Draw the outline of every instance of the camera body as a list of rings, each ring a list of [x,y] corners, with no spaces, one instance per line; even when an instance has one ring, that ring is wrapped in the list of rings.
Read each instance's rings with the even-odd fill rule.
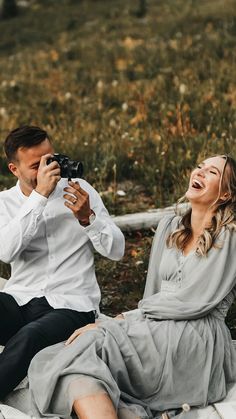
[[[47,160],[47,164],[49,164],[54,161],[57,161],[60,167],[61,173],[61,177],[70,179],[73,178],[78,178],[82,177],[83,173],[83,166],[82,162],[80,162],[72,160],[67,156],[62,154],[56,153],[52,157]]]

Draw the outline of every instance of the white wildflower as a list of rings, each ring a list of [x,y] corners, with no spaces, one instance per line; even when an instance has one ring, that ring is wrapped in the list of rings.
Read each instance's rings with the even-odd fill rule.
[[[185,94],[187,90],[187,86],[183,83],[181,83],[179,87],[179,90],[180,94],[184,95]]]
[[[6,118],[7,117],[7,113],[6,108],[2,107],[0,109],[0,116],[3,116],[1,117]]]
[[[113,128],[117,127],[116,126],[116,121],[113,119],[112,118],[109,122],[109,126]]]
[[[125,101],[122,105],[122,109],[125,113],[128,109],[128,105]]]
[[[26,8],[30,6],[30,2],[25,0],[19,0],[17,4],[18,4],[19,7]]]
[[[67,100],[71,99],[72,95],[70,92],[66,92],[65,95],[65,99]]]
[[[138,262],[137,260],[135,264],[138,266],[143,264],[144,262],[142,260],[138,260]]]
[[[117,195],[122,197],[125,196],[126,196],[126,192],[122,190],[117,190]]]
[[[129,133],[128,132],[124,132],[121,137],[123,139],[127,138],[129,135]]]
[[[98,90],[102,90],[104,86],[104,84],[102,80],[99,80],[97,83],[97,88]]]

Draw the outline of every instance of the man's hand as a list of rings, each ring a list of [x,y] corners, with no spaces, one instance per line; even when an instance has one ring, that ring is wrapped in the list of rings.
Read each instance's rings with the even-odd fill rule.
[[[55,161],[51,162],[48,166],[47,164],[47,160],[53,155],[49,154],[45,154],[47,155],[42,156],[40,162],[37,175],[37,185],[35,189],[37,192],[44,196],[48,198],[51,193],[55,188],[58,182],[61,178],[60,173],[60,168],[59,164]]]
[[[90,215],[94,212],[90,209],[89,197],[88,193],[79,186],[81,185],[77,182],[69,181],[69,186],[63,189],[67,193],[62,196],[66,199],[65,204],[68,208],[70,208],[76,218],[77,218],[81,225],[85,226],[89,225],[89,219]]]

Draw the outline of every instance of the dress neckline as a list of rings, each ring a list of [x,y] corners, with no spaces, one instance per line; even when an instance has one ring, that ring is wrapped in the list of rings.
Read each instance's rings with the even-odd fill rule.
[[[185,255],[183,251],[181,249],[180,252],[180,256],[185,259],[192,255],[196,253],[196,249],[197,248],[193,249],[190,251]]]

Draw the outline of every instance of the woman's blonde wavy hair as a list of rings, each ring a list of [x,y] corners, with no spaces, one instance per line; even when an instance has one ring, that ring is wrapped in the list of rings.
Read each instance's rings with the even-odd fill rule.
[[[216,240],[223,226],[224,227],[236,231],[236,161],[231,157],[227,155],[219,155],[225,160],[225,164],[223,170],[220,181],[218,198],[216,199],[217,208],[213,216],[209,227],[205,228],[197,243],[196,253],[200,256],[206,256],[208,251],[214,246],[219,247],[215,245]],[[175,247],[183,251],[192,236],[191,221],[191,207],[182,217],[178,229],[171,233],[167,240],[168,247]],[[228,192],[229,198],[223,201],[219,198],[222,192]],[[185,199],[185,196],[178,201],[181,202]]]

